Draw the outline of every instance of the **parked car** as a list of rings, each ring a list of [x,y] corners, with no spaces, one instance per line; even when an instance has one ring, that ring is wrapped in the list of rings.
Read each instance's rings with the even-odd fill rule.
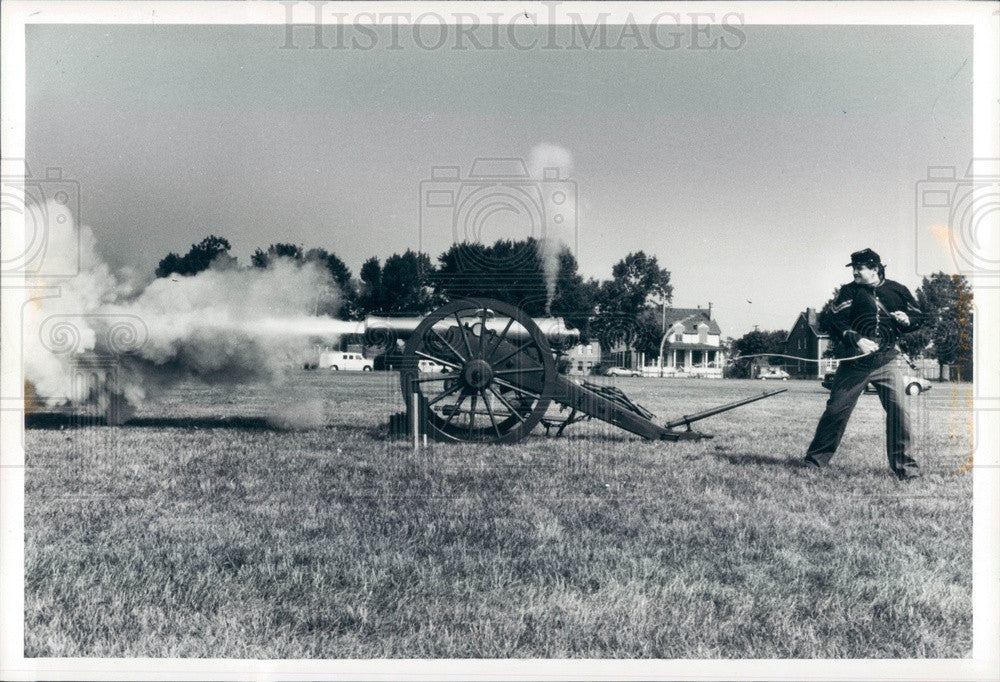
[[[635,369],[620,367],[611,367],[606,370],[605,376],[621,376],[638,377],[643,376],[639,370]]]
[[[356,352],[323,351],[320,355],[318,365],[318,369],[328,369],[332,371],[348,370],[361,371],[372,371],[373,367],[373,361]]]
[[[418,361],[418,371],[424,373],[446,373],[450,370],[442,364],[430,360],[422,359]]]
[[[921,377],[904,374],[903,377],[906,395],[916,395],[928,391],[932,388],[932,384],[927,380]],[[824,375],[821,385],[828,390],[832,389],[832,383],[835,372],[829,372]],[[875,393],[876,389],[870,382],[864,389],[866,393]]]
[[[778,367],[769,367],[761,370],[761,371],[758,377],[761,380],[775,379],[776,380],[787,380],[790,378],[790,374],[782,368]]]

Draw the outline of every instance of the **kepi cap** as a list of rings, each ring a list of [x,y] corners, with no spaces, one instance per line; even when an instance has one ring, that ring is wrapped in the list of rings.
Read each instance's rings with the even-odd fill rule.
[[[869,248],[868,248],[851,253],[851,261],[845,266],[866,265],[883,266],[879,254]]]

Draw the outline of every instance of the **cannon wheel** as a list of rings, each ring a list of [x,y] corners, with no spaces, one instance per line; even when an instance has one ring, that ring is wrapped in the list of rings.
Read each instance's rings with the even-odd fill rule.
[[[401,378],[403,396],[409,406],[414,392],[418,392],[425,432],[440,441],[513,443],[527,435],[543,417],[550,402],[551,388],[556,376],[555,364],[545,336],[532,319],[514,306],[491,299],[469,299],[446,304],[425,318],[406,343]],[[529,390],[512,382],[518,374],[532,374],[533,380],[543,390]],[[419,372],[419,360],[431,360],[445,367],[445,373]],[[511,369],[510,344],[514,344],[524,361]],[[526,338],[512,339],[509,333],[515,323],[527,332]],[[456,340],[451,344],[444,337],[450,328]],[[486,332],[488,319],[490,331]]]

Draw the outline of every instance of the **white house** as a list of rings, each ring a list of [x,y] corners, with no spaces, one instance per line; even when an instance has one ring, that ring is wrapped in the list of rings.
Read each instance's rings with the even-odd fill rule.
[[[721,330],[712,316],[711,304],[706,308],[671,308],[661,311],[661,323],[665,323],[666,336],[662,369],[655,357],[651,359],[620,340],[610,350],[608,359],[616,366],[640,368],[645,376],[668,376],[722,378],[726,357],[721,341]]]
[[[726,356],[721,344],[721,330],[711,314],[711,305],[707,308],[673,308],[665,310],[666,336],[662,365],[664,376],[694,376],[710,378],[722,378]],[[644,374],[659,374],[659,364],[654,367],[645,367]]]

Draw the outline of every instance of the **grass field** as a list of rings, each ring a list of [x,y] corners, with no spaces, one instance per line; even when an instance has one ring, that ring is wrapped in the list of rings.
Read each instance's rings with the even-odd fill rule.
[[[283,389],[179,387],[124,427],[30,428],[26,435],[26,656],[280,658],[477,657],[695,658],[700,657],[968,657],[972,638],[971,572],[972,482],[967,386],[939,384],[928,394],[911,398],[916,455],[925,478],[904,485],[889,475],[884,452],[883,413],[875,396],[863,396],[832,467],[818,472],[798,466],[828,393],[815,381],[787,381],[789,392],[700,423],[717,438],[696,443],[647,442],[595,421],[571,427],[562,439],[545,439],[542,429],[516,446],[438,445],[417,453],[405,442],[386,438],[388,415],[402,409],[396,373],[300,372]],[[618,379],[615,384],[662,420],[761,391],[761,381]],[[326,425],[301,432],[273,429],[262,417],[277,408],[304,402]]]

